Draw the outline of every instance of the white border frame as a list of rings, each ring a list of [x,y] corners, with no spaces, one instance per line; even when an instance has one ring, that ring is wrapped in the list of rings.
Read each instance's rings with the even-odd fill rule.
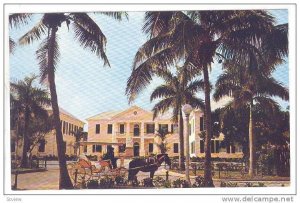
[[[166,4],[129,5],[124,4],[120,5],[103,4],[75,5],[59,6],[50,4],[44,5],[36,5],[32,4],[28,5],[21,5],[22,1],[20,1],[21,4],[17,5],[5,4],[5,22],[8,22],[8,14],[16,12],[31,12],[35,13],[52,12],[84,11],[88,12],[101,10],[104,11],[135,11],[158,10],[202,10],[247,9],[288,9],[289,15],[289,70],[290,108],[291,124],[290,128],[291,136],[291,177],[296,177],[295,165],[296,163],[296,138],[295,134],[296,130],[295,122],[296,116],[296,77],[296,43],[295,39],[296,35],[296,6],[291,4],[269,5],[271,4],[232,4],[228,5],[222,4],[217,5],[215,4],[180,4],[174,5]],[[11,190],[10,167],[10,162],[8,158],[5,158],[5,194],[68,194],[72,195],[77,194],[147,194],[208,194],[213,195],[217,194],[226,195],[262,194],[263,195],[268,194],[272,195],[283,194],[296,194],[296,179],[292,178],[290,187],[254,188],[215,188],[161,189],[148,189],[134,190],[130,189],[114,190],[44,190],[16,191]],[[9,96],[9,52],[7,48],[5,50],[4,82],[5,106],[5,120],[9,121]],[[10,146],[8,138],[10,134],[9,129],[9,123],[10,122],[5,122],[4,130],[5,142],[4,146],[5,154],[10,154],[9,146]],[[5,47],[8,47],[8,24],[6,24],[5,31]]]

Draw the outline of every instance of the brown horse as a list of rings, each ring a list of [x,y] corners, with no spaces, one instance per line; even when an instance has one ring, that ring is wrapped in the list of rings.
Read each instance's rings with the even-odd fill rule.
[[[146,159],[135,159],[131,161],[130,161],[129,165],[128,174],[128,179],[129,181],[133,181],[136,175],[139,171],[146,172],[150,172],[150,178],[153,179],[154,175],[154,174],[164,161],[167,165],[171,166],[171,161],[167,154],[159,154],[152,160],[154,161],[150,161]]]

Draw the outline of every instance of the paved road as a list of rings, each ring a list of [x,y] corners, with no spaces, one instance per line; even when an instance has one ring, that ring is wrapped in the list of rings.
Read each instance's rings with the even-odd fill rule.
[[[49,161],[48,164],[47,170],[48,171],[31,173],[21,174],[18,175],[18,189],[40,190],[53,189],[58,189],[59,174],[59,170],[58,166],[57,161]],[[280,186],[283,184],[286,186],[290,185],[288,181],[264,181],[265,185],[268,186]],[[173,181],[174,180],[180,178],[184,179],[184,174],[180,174],[172,172],[169,172],[169,180]],[[161,166],[155,174],[155,176],[161,176],[165,178],[166,172],[165,166]],[[137,176],[139,181],[140,181],[148,177],[149,177],[149,173],[141,172],[139,172]],[[214,180],[214,183],[216,187],[220,187],[220,180]],[[127,167],[128,169],[128,164],[130,160],[126,160],[124,164],[126,169]],[[11,177],[12,185],[14,182],[14,175],[12,175]],[[192,183],[194,182],[194,178],[192,175],[191,178]],[[248,182],[250,181],[245,181]]]

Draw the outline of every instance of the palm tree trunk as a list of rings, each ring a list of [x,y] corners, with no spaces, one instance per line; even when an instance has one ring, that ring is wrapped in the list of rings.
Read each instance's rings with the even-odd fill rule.
[[[204,79],[205,91],[205,118],[206,126],[205,145],[205,153],[204,172],[204,181],[205,187],[214,187],[213,181],[212,180],[211,161],[211,139],[212,135],[211,118],[211,113],[210,94],[210,88],[208,71],[208,67],[204,65],[203,70]]]
[[[54,56],[54,47],[55,39],[57,28],[51,28],[51,30],[50,41],[48,51],[48,80],[50,88],[51,100],[52,107],[54,119],[54,123],[56,134],[56,140],[58,156],[60,174],[59,181],[59,189],[72,189],[73,187],[71,180],[69,176],[66,164],[65,153],[65,151],[63,143],[63,136],[61,130],[61,124],[60,120],[58,103],[57,98],[56,88],[55,81],[54,66],[53,62]]]
[[[23,145],[22,154],[22,158],[20,166],[22,168],[27,168],[29,166],[28,161],[27,153],[28,151],[29,145],[28,128],[29,117],[29,113],[26,107],[25,112],[24,124],[23,139]]]
[[[250,104],[249,112],[250,116],[249,121],[249,176],[252,177],[253,177],[254,171],[254,149],[253,140],[254,142],[253,137],[253,126],[252,111],[253,101],[251,101]]]
[[[179,167],[181,171],[185,170],[184,157],[184,130],[183,128],[184,124],[183,117],[181,109],[180,108],[179,119],[179,138],[180,146]]]

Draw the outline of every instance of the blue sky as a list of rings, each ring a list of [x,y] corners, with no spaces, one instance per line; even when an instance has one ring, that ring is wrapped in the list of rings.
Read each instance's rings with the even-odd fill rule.
[[[59,37],[60,59],[56,73],[56,83],[59,105],[66,110],[82,120],[101,112],[113,110],[121,110],[129,107],[125,93],[126,84],[127,80],[130,75],[134,56],[140,46],[147,40],[147,36],[140,31],[143,25],[144,12],[129,12],[129,20],[125,20],[120,22],[106,16],[91,14],[91,16],[99,25],[107,38],[107,43],[106,52],[112,68],[107,67],[103,67],[103,62],[88,50],[84,50],[74,39],[74,34],[70,28],[70,32],[64,24],[58,32]],[[14,54],[10,56],[10,79],[15,80],[22,79],[26,76],[39,73],[39,68],[35,56],[35,52],[40,42],[36,42],[27,46],[17,47]],[[156,78],[150,85],[137,99],[134,104],[150,111],[154,104],[149,102],[150,93],[160,82]],[[36,14],[28,24],[18,29],[14,29],[10,30],[10,36],[16,41],[34,25],[37,23],[41,16],[40,14]],[[277,68],[274,73],[274,77],[288,87],[288,62]],[[287,23],[288,15],[287,10],[269,10],[276,18],[277,24]],[[221,72],[220,65],[214,67],[210,74],[211,80],[214,83]],[[285,108],[289,103],[278,100],[282,107]],[[217,104],[213,102],[212,107],[214,108],[222,105],[222,102]],[[198,94],[203,98],[203,93]]]

